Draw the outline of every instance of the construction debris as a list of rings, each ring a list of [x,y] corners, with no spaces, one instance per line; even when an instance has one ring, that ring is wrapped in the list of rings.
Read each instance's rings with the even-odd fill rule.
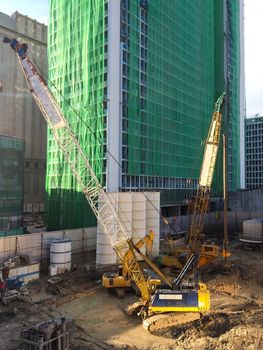
[[[20,337],[23,350],[42,350],[46,349],[69,350],[69,337],[70,321],[63,317],[62,318],[58,318],[47,320],[25,330],[21,331]]]
[[[253,350],[263,348],[263,285],[262,270],[263,266],[262,251],[254,252],[244,251],[238,242],[231,248],[232,252],[230,273],[225,274],[222,268],[222,263],[218,260],[207,266],[204,272],[205,280],[211,292],[211,311],[198,320],[178,320],[177,326],[161,331],[155,330],[153,334],[149,334],[142,328],[140,318],[128,316],[124,313],[125,308],[138,299],[133,293],[128,293],[122,300],[108,293],[93,280],[88,279],[84,267],[79,267],[77,271],[58,277],[54,277],[48,281],[41,279],[36,283],[27,287],[31,298],[25,298],[23,294],[16,300],[17,296],[5,305],[0,305],[0,337],[1,349],[18,349],[20,331],[31,329],[33,325],[42,323],[48,319],[61,318],[65,315],[74,320],[76,327],[73,331],[70,327],[72,338],[70,345],[73,350],[99,349],[138,350],[222,350]],[[70,291],[70,295],[63,295],[63,288]],[[56,293],[49,293],[53,287]],[[88,263],[93,264],[91,259]]]
[[[5,305],[9,304],[8,303],[19,299],[21,295],[17,290],[12,290],[8,291],[4,292],[4,293],[1,297],[1,302]]]
[[[52,277],[52,278],[47,280],[47,281],[49,285],[49,291],[50,289],[51,293],[56,294],[63,296],[69,295],[72,294],[71,290],[68,289],[61,285],[59,284],[62,284],[64,282],[62,278],[58,277]]]

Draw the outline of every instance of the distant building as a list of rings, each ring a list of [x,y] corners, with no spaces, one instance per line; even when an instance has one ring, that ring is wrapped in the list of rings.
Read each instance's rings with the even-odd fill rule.
[[[40,212],[44,210],[45,187],[46,151],[46,124],[32,96],[28,90],[27,84],[17,58],[8,45],[0,43],[0,131],[0,135],[22,140],[24,145],[23,184],[23,202],[24,212]],[[28,44],[29,48],[29,54],[45,74],[47,71],[47,26],[16,12],[10,17],[6,14],[0,13],[0,17],[1,35],[17,39]],[[3,192],[0,192],[0,201],[7,198],[1,198]],[[10,145],[15,144],[10,141]]]
[[[245,142],[246,166],[246,189],[254,189],[263,188],[263,116],[254,116],[256,117],[245,119],[245,126],[246,138]]]
[[[244,186],[244,76],[243,53],[243,0],[162,1],[156,0],[50,0],[49,49],[49,75],[54,86],[53,91],[90,161],[98,178],[108,191],[140,191],[151,190],[161,191],[161,206],[181,206],[197,187],[203,153],[202,142],[206,137],[215,101],[224,90],[227,95],[224,110],[224,121],[222,127],[228,136],[228,162],[229,188],[233,190]],[[94,224],[94,220],[76,183],[54,140],[50,134],[48,142],[47,191],[48,224],[49,228],[65,228],[86,226]],[[222,192],[222,153],[220,149],[213,187],[213,195],[220,196]]]

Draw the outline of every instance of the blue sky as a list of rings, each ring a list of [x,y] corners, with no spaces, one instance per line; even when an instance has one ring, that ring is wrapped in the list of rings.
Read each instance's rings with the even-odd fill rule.
[[[263,63],[262,65],[263,51],[262,39],[263,33],[263,0],[245,0],[245,49],[246,93],[247,115],[259,113],[263,113]]]
[[[34,19],[37,19],[39,22],[47,24],[48,22],[48,0],[0,0],[0,12],[10,15],[16,11],[17,11]]]
[[[262,38],[263,34],[263,0],[245,0],[245,59],[246,81],[246,95],[247,115],[263,112],[263,66],[262,62],[263,52]],[[42,23],[48,24],[48,0],[0,0],[0,11],[10,15],[17,10],[21,13],[36,19]]]

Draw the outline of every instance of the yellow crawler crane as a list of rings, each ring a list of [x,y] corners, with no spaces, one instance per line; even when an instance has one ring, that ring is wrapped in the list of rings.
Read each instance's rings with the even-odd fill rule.
[[[112,203],[110,192],[106,192],[98,180],[87,157],[83,151],[67,120],[64,116],[53,96],[49,90],[43,78],[27,55],[27,45],[19,43],[16,39],[11,39],[6,37],[2,40],[11,46],[18,58],[30,90],[44,117],[54,138],[59,146],[61,151],[85,197],[97,218],[98,222],[103,226],[105,233],[117,255],[122,266],[122,277],[126,278],[135,283],[140,291],[141,297],[136,306],[144,320],[144,327],[151,331],[184,322],[185,318],[181,312],[187,312],[187,321],[199,317],[199,313],[209,310],[210,306],[210,295],[204,284],[189,285],[181,283],[184,276],[196,260],[196,254],[191,255],[177,278],[171,281],[165,276],[151,260],[140,251],[140,246],[147,244],[148,238],[135,244],[130,233],[120,220],[116,210]],[[154,281],[146,275],[137,258],[136,253],[141,256],[158,276]],[[98,206],[98,198],[102,198],[102,205]],[[164,282],[162,286],[159,281]]]
[[[176,247],[173,250],[171,242],[171,254],[162,256],[160,260],[160,263],[165,266],[173,266],[179,268],[181,268],[184,263],[193,252],[198,253],[197,268],[205,265],[214,259],[219,255],[219,246],[205,243],[203,236],[203,229],[209,202],[213,178],[216,162],[219,144],[222,114],[221,113],[221,108],[224,99],[225,93],[223,93],[216,102],[212,117],[211,123],[209,129],[207,138],[205,142],[205,149],[200,173],[199,182],[195,199],[192,219],[188,235],[184,244]]]
[[[110,290],[115,290],[116,294],[120,298],[124,297],[126,289],[131,289],[131,288],[135,289],[136,294],[140,292],[134,283],[130,280],[129,275],[129,269],[128,271],[129,261],[132,257],[132,253],[129,249],[125,255],[123,261],[123,266],[120,266],[119,272],[107,272],[103,274],[102,279],[102,286]],[[154,232],[150,229],[150,233],[139,240],[135,245],[135,250],[140,250],[144,245],[146,248],[146,256],[151,255],[154,238]],[[161,283],[160,278],[149,278],[149,283],[153,288],[157,285]]]

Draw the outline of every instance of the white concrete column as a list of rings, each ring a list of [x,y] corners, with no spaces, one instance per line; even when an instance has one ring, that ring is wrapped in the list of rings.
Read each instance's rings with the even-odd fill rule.
[[[107,80],[108,88],[108,110],[107,133],[107,147],[109,151],[107,155],[106,184],[107,191],[112,192],[118,192],[119,190],[121,170],[115,159],[121,164],[121,63],[120,40],[120,0],[109,0],[108,5],[108,82]]]
[[[244,123],[246,116],[246,108],[245,85],[245,65],[244,60],[245,60],[244,37],[244,0],[239,0],[240,6],[240,44],[240,187],[244,189],[245,187],[245,127]]]

